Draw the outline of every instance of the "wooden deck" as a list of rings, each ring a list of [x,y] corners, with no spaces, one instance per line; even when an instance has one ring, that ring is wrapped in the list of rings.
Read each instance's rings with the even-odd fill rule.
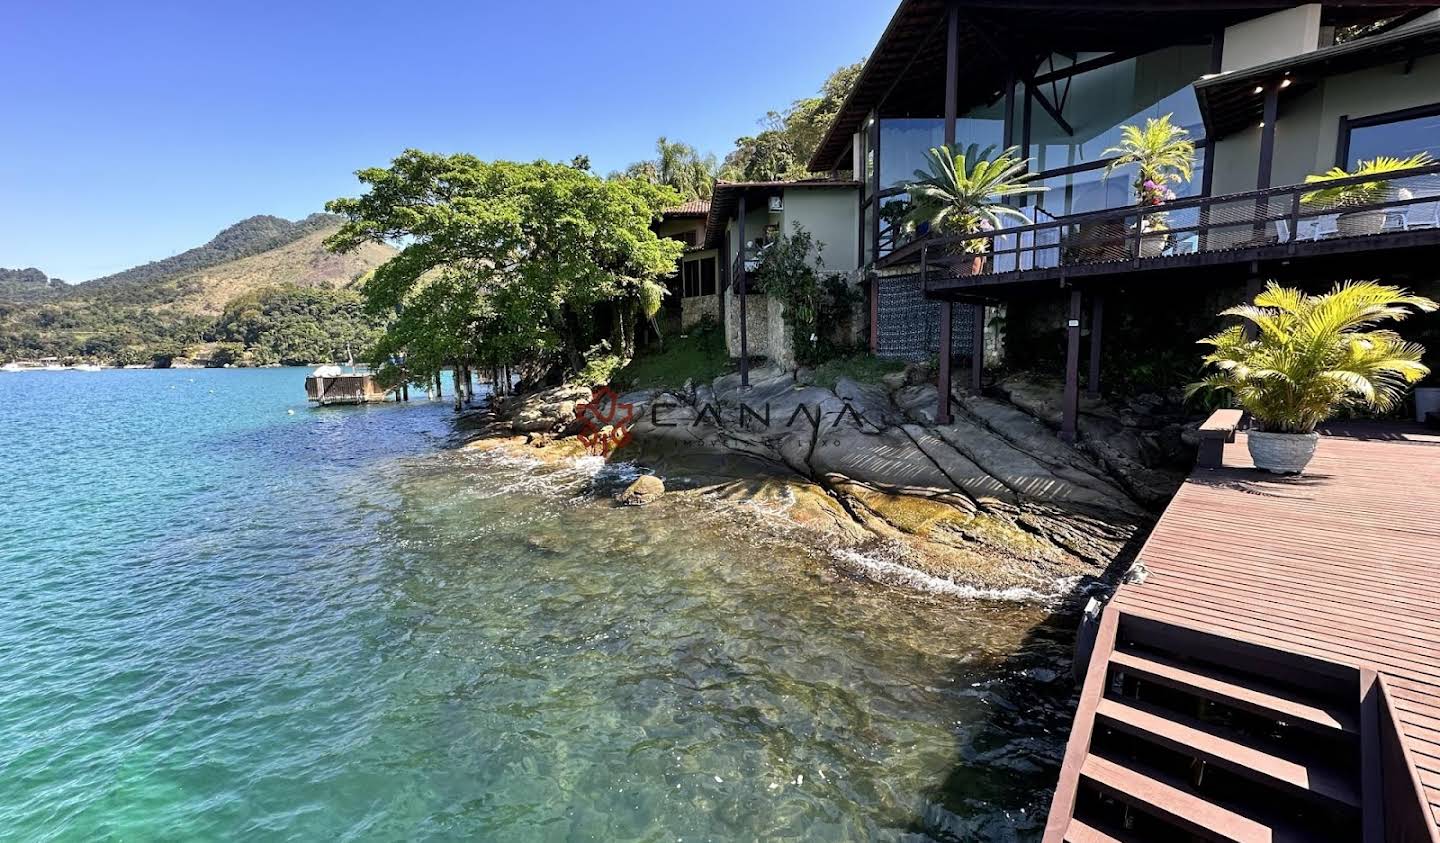
[[[1250,463],[1243,434],[1225,448],[1225,468],[1197,468],[1170,504],[1137,558],[1148,572],[1143,582],[1121,585],[1105,610],[1112,642],[1117,625],[1132,617],[1262,649],[1272,660],[1279,654],[1351,669],[1361,682],[1357,716],[1374,718],[1371,735],[1362,728],[1358,764],[1366,800],[1362,823],[1371,823],[1370,810],[1382,796],[1377,782],[1386,725],[1393,735],[1389,755],[1402,773],[1384,775],[1385,815],[1393,799],[1424,805],[1413,814],[1429,819],[1423,834],[1384,830],[1385,839],[1436,839],[1440,820],[1440,435],[1416,427],[1355,425],[1330,428],[1305,476],[1287,479],[1257,472]],[[1255,691],[1255,683],[1186,674],[1184,665],[1156,665],[1101,640],[1088,679],[1046,839],[1079,839],[1064,830],[1074,811],[1078,778],[1103,791],[1107,785],[1079,768],[1110,763],[1089,755],[1091,719],[1134,729],[1140,714],[1106,718],[1113,686],[1111,673],[1154,679],[1243,708],[1259,705],[1283,725],[1308,718],[1314,727],[1336,725],[1328,712]],[[1374,694],[1367,697],[1365,676],[1374,677]],[[1204,753],[1187,747],[1190,757],[1203,759]],[[1377,839],[1368,824],[1363,839]],[[1253,839],[1220,835],[1213,839]]]

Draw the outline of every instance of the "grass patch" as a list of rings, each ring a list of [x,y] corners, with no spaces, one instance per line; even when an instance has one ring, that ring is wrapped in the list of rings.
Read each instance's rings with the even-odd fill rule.
[[[886,374],[903,371],[904,363],[899,361],[879,359],[866,352],[855,352],[850,354],[825,361],[814,368],[814,381],[817,385],[832,389],[836,386],[839,378],[843,377],[862,383],[876,383]]]
[[[639,355],[615,375],[612,383],[623,389],[652,389],[682,386],[689,379],[697,384],[706,383],[733,370],[734,366],[728,355],[722,331],[715,322],[707,321],[698,324],[684,334],[667,337],[662,348],[656,348]]]

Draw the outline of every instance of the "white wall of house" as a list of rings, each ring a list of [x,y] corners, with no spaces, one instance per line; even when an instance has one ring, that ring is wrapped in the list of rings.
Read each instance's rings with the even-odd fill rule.
[[[1276,125],[1276,150],[1273,163],[1272,186],[1302,183],[1306,175],[1325,171],[1335,165],[1341,116],[1355,119],[1440,102],[1440,56],[1418,59],[1407,74],[1403,62],[1334,77],[1298,98],[1284,101]],[[1260,130],[1258,125],[1216,142],[1213,193],[1218,194],[1255,190],[1258,165]]]
[[[784,195],[784,209],[781,220],[782,232],[787,235],[793,234],[794,226],[797,222],[824,247],[820,256],[825,270],[846,272],[856,269],[858,264],[858,189],[812,189],[788,189]]]
[[[1226,28],[1224,35],[1224,46],[1221,64],[1222,72],[1232,72],[1279,60],[1293,57],[1317,49],[1320,44],[1322,4],[1311,3],[1260,17]]]

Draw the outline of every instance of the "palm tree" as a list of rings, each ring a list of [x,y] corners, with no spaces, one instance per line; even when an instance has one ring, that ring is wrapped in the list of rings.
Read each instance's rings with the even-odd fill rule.
[[[1153,193],[1163,192],[1171,182],[1189,182],[1193,176],[1195,156],[1195,145],[1189,138],[1187,130],[1171,122],[1172,114],[1167,114],[1162,117],[1148,119],[1143,128],[1133,125],[1121,126],[1121,143],[1104,151],[1102,156],[1115,156],[1105,170],[1107,176],[1119,168],[1131,164],[1138,165],[1135,187],[1137,198],[1143,202]],[[1146,181],[1157,186],[1147,190]]]
[[[1405,319],[1413,309],[1426,313],[1437,309],[1436,302],[1399,288],[1370,282],[1347,282],[1322,295],[1310,295],[1270,283],[1252,304],[1229,308],[1221,316],[1237,316],[1255,327],[1253,339],[1240,324],[1200,341],[1215,348],[1203,360],[1212,372],[1187,390],[1187,396],[1203,390],[1226,390],[1270,433],[1308,433],[1343,409],[1367,407],[1383,412],[1395,407],[1407,387],[1426,377],[1430,370],[1420,362],[1425,349],[1405,341],[1392,331],[1374,327],[1384,321]]]
[[[930,149],[927,154],[929,170],[916,170],[914,180],[903,185],[913,206],[903,220],[908,227],[926,223],[932,230],[946,234],[974,234],[1003,227],[1006,218],[1025,224],[1031,222],[1021,210],[1005,203],[1007,199],[1044,192],[1047,188],[1027,183],[1037,176],[1029,171],[1030,159],[1020,159],[1017,147],[1010,147],[995,157],[993,145],[982,150],[973,144],[966,148],[942,146]],[[966,240],[966,251],[977,255],[986,249],[986,240]]]
[[[1321,187],[1302,196],[1302,203],[1321,205],[1329,208],[1372,204],[1383,202],[1391,181],[1383,179],[1330,187]],[[1356,176],[1383,176],[1435,163],[1433,157],[1424,151],[1403,159],[1387,156],[1380,156],[1372,160],[1361,161],[1352,173],[1337,166],[1322,174],[1306,176],[1306,184],[1322,184],[1329,181]]]

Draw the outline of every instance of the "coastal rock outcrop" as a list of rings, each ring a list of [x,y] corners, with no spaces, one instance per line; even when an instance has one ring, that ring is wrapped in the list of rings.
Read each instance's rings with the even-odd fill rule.
[[[644,506],[654,502],[665,493],[664,483],[661,479],[653,475],[641,475],[615,497],[620,504],[631,506]]]
[[[1093,400],[1085,403],[1080,422],[1081,442],[1072,447],[1056,438],[1060,401],[1057,384],[1008,377],[991,397],[955,392],[953,423],[937,426],[938,393],[919,366],[872,383],[840,377],[830,387],[770,366],[754,368],[748,390],[733,373],[708,384],[631,392],[619,398],[633,410],[629,441],[613,458],[632,461],[666,477],[641,476],[616,499],[644,506],[664,492],[746,503],[778,512],[826,537],[834,547],[862,553],[881,547],[888,559],[898,554],[905,566],[966,584],[1004,588],[1055,583],[1056,579],[1124,570],[1157,509],[1174,492],[1188,456],[1182,420],[1162,398],[1135,401],[1118,410]],[[545,438],[573,424],[573,402],[587,398],[572,387],[545,391],[508,409],[509,429]]]

